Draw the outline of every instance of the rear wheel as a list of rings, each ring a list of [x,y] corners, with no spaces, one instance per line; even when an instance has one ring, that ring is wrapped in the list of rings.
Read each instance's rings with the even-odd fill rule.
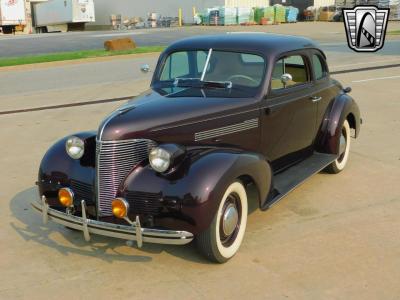
[[[246,190],[241,182],[235,180],[227,189],[219,205],[218,210],[209,228],[205,231],[196,237],[197,246],[201,253],[205,255],[209,259],[214,262],[223,263],[227,261],[235,255],[240,247],[243,239],[247,223],[248,205]]]
[[[350,126],[347,120],[346,119],[343,125],[340,137],[339,145],[339,157],[326,168],[327,173],[336,174],[342,171],[345,167],[349,158],[350,146],[351,135]]]

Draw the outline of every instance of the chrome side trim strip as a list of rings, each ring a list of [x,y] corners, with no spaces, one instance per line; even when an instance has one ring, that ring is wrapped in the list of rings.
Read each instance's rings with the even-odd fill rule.
[[[195,134],[195,141],[201,141],[207,139],[214,138],[220,136],[226,135],[243,131],[249,130],[254,128],[258,128],[259,124],[259,120],[258,118],[254,118],[254,119],[247,120],[243,122],[231,125],[213,129],[196,133]]]
[[[82,217],[67,214],[49,207],[44,196],[42,198],[42,203],[35,201],[31,203],[32,207],[43,215],[43,220],[47,219],[67,227],[82,231],[86,239],[86,230],[89,237],[90,237],[90,233],[105,236],[122,239],[130,241],[137,241],[139,247],[143,241],[144,242],[177,245],[184,245],[190,243],[194,237],[192,233],[185,231],[161,230],[146,228],[142,228],[138,218],[136,218],[136,222],[129,226],[103,222],[86,218],[86,214],[82,212]],[[84,207],[85,203],[81,206]],[[44,206],[42,204],[44,200]]]

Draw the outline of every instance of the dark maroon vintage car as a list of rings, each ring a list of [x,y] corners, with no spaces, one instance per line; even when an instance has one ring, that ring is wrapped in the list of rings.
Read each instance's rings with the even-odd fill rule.
[[[250,201],[256,201],[259,209],[266,210],[309,177],[322,170],[336,174],[344,169],[349,158],[350,138],[358,136],[361,122],[358,106],[348,94],[351,90],[330,77],[325,55],[314,42],[305,38],[289,36],[251,33],[232,33],[223,35],[195,37],[176,42],[162,53],[155,69],[150,89],[113,112],[101,123],[98,131],[78,133],[64,138],[51,147],[42,160],[39,173],[38,184],[41,201],[32,204],[41,213],[45,223],[49,220],[83,232],[84,238],[89,241],[91,234],[95,234],[134,241],[141,247],[143,242],[182,245],[195,240],[200,251],[212,261],[225,262],[237,252],[244,237]],[[257,197],[248,197],[250,186],[257,190]],[[141,71],[149,71],[149,66],[143,66]]]

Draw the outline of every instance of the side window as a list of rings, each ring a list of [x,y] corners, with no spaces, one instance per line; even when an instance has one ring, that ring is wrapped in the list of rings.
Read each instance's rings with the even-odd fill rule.
[[[160,77],[160,79],[164,81],[169,80],[173,80],[178,77],[183,77],[188,76],[190,72],[189,69],[189,60],[188,53],[186,52],[175,52],[170,55],[167,59],[162,73]]]
[[[312,58],[314,71],[314,75],[316,80],[318,80],[322,79],[327,76],[327,72],[326,68],[325,63],[319,55],[314,54]]]
[[[306,83],[309,81],[309,78],[305,61],[304,57],[300,55],[292,55],[294,56],[289,56],[281,59],[277,61],[274,67],[272,78],[271,86],[273,90],[276,90]],[[288,81],[285,86],[282,80],[282,74],[289,74],[292,76],[292,80]]]

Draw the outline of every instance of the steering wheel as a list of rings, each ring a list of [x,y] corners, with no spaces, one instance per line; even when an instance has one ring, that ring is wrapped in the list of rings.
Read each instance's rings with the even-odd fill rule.
[[[245,75],[237,74],[235,75],[233,75],[228,78],[228,81],[233,81],[235,79],[244,79],[256,85],[260,84],[257,81],[250,77]]]

